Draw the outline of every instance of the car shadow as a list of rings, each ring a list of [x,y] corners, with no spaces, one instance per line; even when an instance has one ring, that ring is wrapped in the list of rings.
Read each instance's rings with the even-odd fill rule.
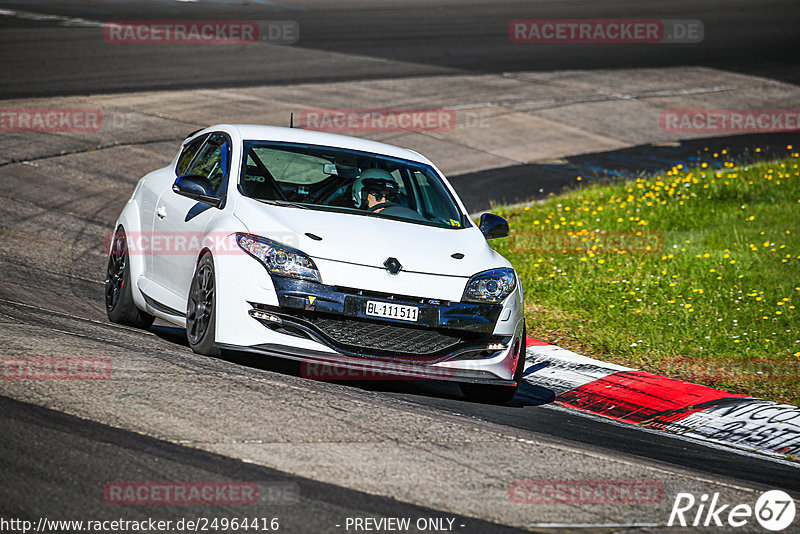
[[[149,331],[158,337],[166,341],[186,347],[189,347],[188,341],[186,337],[186,330],[183,328],[158,324],[158,319],[157,322],[150,327]]]
[[[282,358],[241,351],[226,350],[217,358],[229,362],[255,369],[318,381],[333,383],[361,390],[401,397],[411,400],[435,399],[471,404],[475,404],[462,394],[457,383],[439,380],[415,380],[384,378],[373,380],[364,380],[320,379],[303,376],[300,362]],[[551,390],[531,384],[524,379],[515,397],[503,406],[511,408],[543,405],[553,402],[556,394]],[[154,335],[168,342],[188,348],[185,329],[157,323],[149,329]]]

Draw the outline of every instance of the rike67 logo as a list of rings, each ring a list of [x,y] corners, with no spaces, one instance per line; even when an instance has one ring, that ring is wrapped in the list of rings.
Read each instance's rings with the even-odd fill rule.
[[[754,518],[763,528],[772,531],[782,531],[792,524],[796,511],[794,500],[785,492],[778,490],[772,490],[764,493],[757,500],[754,507],[748,504],[720,504],[719,499],[719,493],[714,493],[709,502],[709,495],[703,494],[698,500],[691,493],[678,493],[674,502],[667,526],[694,526],[743,527]]]

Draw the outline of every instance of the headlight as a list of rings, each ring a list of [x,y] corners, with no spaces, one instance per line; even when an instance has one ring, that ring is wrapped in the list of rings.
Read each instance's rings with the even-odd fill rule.
[[[240,233],[236,233],[236,240],[240,248],[261,262],[272,275],[321,282],[321,278],[318,270],[312,259],[300,251],[262,237]]]
[[[475,302],[496,303],[502,302],[505,298],[513,292],[516,286],[516,278],[514,270],[509,268],[499,268],[479,273],[473,276],[469,281],[466,286],[462,300]]]

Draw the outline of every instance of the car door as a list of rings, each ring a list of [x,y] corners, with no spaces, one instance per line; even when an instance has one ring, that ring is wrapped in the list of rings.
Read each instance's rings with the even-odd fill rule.
[[[144,272],[146,280],[153,280],[154,273],[153,262],[153,252],[150,246],[158,202],[163,192],[173,184],[176,177],[186,173],[208,136],[206,133],[184,144],[178,158],[175,169],[174,174],[167,169],[164,169],[163,175],[151,176],[143,183],[141,195],[142,199],[141,217],[143,234],[145,234],[147,246],[144,256],[145,265]]]
[[[153,281],[169,292],[164,298],[171,301],[162,303],[184,313],[197,256],[202,248],[204,233],[211,220],[224,206],[230,169],[231,141],[228,135],[223,133],[212,133],[207,138],[190,165],[182,174],[204,176],[211,181],[216,196],[223,200],[219,208],[178,195],[172,189],[172,184],[163,190],[158,200],[153,225]]]

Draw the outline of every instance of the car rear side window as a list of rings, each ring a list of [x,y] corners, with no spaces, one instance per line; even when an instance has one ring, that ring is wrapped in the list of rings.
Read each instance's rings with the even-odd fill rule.
[[[176,176],[181,176],[187,174],[188,169],[198,151],[207,137],[207,135],[202,135],[186,144],[179,157],[176,167]]]

